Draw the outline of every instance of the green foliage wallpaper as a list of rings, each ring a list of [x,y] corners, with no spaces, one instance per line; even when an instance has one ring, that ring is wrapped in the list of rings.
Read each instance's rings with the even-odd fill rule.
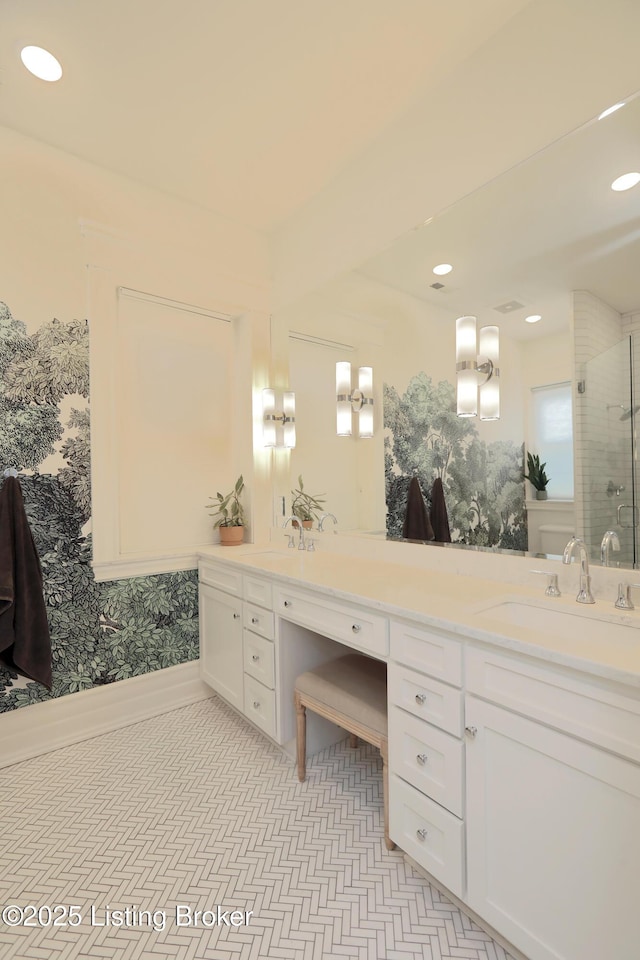
[[[89,334],[87,322],[76,320],[66,323],[53,319],[28,336],[24,323],[14,318],[6,304],[0,302],[0,480],[6,467],[17,468],[27,514],[42,566],[53,657],[53,688],[51,692],[38,683],[19,681],[18,675],[0,661],[0,712],[193,660],[198,656],[198,597],[196,570],[96,583],[91,566],[90,420],[89,415]],[[58,453],[50,473],[43,466],[44,460]]]
[[[508,441],[485,442],[479,439],[473,420],[456,416],[455,389],[447,380],[434,384],[423,371],[412,378],[402,396],[391,386],[384,384],[385,470],[388,536],[401,538],[410,477],[417,476],[427,500],[436,477],[442,480],[453,542],[520,550],[527,550],[527,529],[522,475],[524,446]]]

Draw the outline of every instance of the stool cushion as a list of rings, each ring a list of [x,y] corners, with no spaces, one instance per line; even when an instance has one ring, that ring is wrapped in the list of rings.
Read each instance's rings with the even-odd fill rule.
[[[383,735],[387,736],[387,707],[386,664],[362,655],[350,654],[320,665],[300,675],[295,682],[296,691],[311,697]]]

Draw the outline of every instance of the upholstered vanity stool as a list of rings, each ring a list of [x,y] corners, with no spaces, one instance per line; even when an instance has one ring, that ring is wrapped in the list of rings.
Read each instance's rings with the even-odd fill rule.
[[[388,742],[386,664],[359,654],[350,654],[330,661],[300,675],[295,682],[294,697],[297,720],[297,763],[299,780],[304,782],[306,775],[306,708],[336,724],[351,734],[351,746],[357,746],[357,736],[378,748],[381,753],[383,764],[384,832],[386,848],[392,849],[396,846],[389,837],[388,798]]]

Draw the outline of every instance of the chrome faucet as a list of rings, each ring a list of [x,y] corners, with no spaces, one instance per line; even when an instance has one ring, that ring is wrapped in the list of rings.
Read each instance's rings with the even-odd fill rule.
[[[610,566],[610,551],[619,552],[621,548],[619,536],[617,532],[612,530],[607,530],[603,536],[601,544],[601,561],[604,566]]]
[[[581,568],[580,579],[580,587],[576,598],[576,602],[593,604],[595,601],[591,591],[591,578],[589,574],[589,561],[587,548],[583,539],[574,536],[570,539],[565,547],[562,560],[563,564],[570,564],[575,549],[578,548],[580,557]]]
[[[285,529],[289,522],[297,524],[299,532],[299,537],[298,550],[305,550],[306,548],[304,537],[304,530],[302,522],[299,518],[294,515],[291,515],[284,521],[283,526]]]
[[[333,513],[326,512],[321,515],[318,526],[319,533],[323,531],[324,520],[331,519],[334,523],[334,525],[337,525],[337,519]],[[336,532],[334,528],[334,533]]]

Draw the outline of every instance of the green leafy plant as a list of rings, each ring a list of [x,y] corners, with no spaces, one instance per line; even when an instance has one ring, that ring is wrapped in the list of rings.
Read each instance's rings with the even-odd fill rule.
[[[304,485],[302,475],[298,476],[298,488],[291,491],[292,499],[292,514],[302,522],[317,520],[322,512],[325,500],[321,499],[325,494],[313,496],[307,493],[304,489]]]
[[[214,502],[207,507],[213,517],[217,517],[213,525],[214,529],[222,526],[226,527],[233,526],[245,526],[245,520],[244,508],[240,500],[240,496],[245,487],[242,474],[236,482],[232,491],[225,496],[218,492],[215,497],[209,497]]]
[[[529,452],[527,454],[527,473],[523,473],[523,478],[529,480],[535,489],[539,491],[544,491],[550,481],[545,472],[546,462],[540,463],[540,457]]]

